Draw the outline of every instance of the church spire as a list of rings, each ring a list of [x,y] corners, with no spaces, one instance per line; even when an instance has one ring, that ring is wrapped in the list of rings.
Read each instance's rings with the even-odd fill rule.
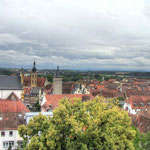
[[[57,66],[56,75],[56,77],[60,77],[59,66]]]
[[[33,65],[32,72],[36,72],[37,68],[36,70],[36,63],[34,59]]]

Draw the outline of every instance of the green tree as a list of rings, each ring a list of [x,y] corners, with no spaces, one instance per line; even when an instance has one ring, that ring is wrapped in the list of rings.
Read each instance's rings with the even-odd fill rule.
[[[149,150],[150,148],[150,132],[146,134],[147,135],[142,134],[142,140],[141,144],[143,149],[145,150]]]
[[[19,128],[19,133],[22,138],[27,142],[29,142],[25,149],[28,150],[126,150],[124,149],[132,150],[134,149],[133,144],[133,140],[135,135],[135,131],[130,125],[132,120],[128,116],[127,112],[119,108],[116,103],[117,103],[115,99],[109,100],[109,101],[103,98],[97,97],[94,100],[83,102],[79,99],[76,98],[72,100],[68,100],[67,98],[61,100],[58,107],[54,110],[53,114],[53,118],[48,117],[41,115],[37,116],[30,120],[29,125],[21,125]]]
[[[146,134],[141,133],[141,135],[138,129],[134,127],[133,128],[136,132],[136,134],[134,140],[134,146],[135,150],[149,150],[150,148],[150,132]]]
[[[34,105],[35,111],[39,112],[41,109],[41,104],[40,106],[39,101],[37,101]]]
[[[46,76],[48,81],[52,82],[53,80],[53,75],[50,75]]]
[[[125,101],[125,98],[123,96],[119,96],[118,99],[120,101]]]

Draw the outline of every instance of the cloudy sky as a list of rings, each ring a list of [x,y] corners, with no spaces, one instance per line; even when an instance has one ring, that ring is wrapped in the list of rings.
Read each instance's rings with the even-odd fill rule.
[[[63,69],[74,69],[107,70],[141,70],[150,71],[150,0],[0,0],[0,67],[20,67],[28,68],[32,67],[33,60],[35,59],[37,63],[37,68],[41,69],[45,68],[52,69],[59,65]]]

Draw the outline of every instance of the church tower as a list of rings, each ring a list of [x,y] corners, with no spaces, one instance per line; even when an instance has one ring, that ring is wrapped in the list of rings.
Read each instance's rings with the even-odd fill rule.
[[[59,66],[57,66],[57,69],[55,77],[53,79],[53,93],[54,95],[58,94],[62,94],[62,78],[60,76],[59,70]]]
[[[37,85],[37,78],[38,78],[36,70],[38,70],[36,68],[36,64],[34,60],[33,67],[31,73],[31,87],[36,87]]]

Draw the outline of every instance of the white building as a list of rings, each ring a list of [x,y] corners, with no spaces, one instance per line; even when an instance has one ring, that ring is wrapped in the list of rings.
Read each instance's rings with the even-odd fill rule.
[[[0,133],[1,131],[0,140],[0,149],[3,150],[8,150],[9,146],[10,147],[13,149],[22,148],[23,146],[23,140],[19,135],[17,129],[15,130],[1,130]]]
[[[132,114],[137,114],[137,112],[139,112],[141,110],[150,110],[150,96],[130,96],[125,102],[124,106],[123,107],[125,110]]]
[[[0,99],[0,150],[8,150],[9,147],[11,147],[11,150],[16,150],[14,149],[21,148],[22,146],[22,142],[23,140],[19,135],[17,130],[19,125],[25,124],[26,122],[24,118],[24,114],[29,111],[25,106],[23,102],[16,96],[14,92],[10,94],[7,99]]]
[[[80,83],[76,84],[76,85],[74,89],[73,94],[89,94],[91,93],[87,90],[86,86]]]
[[[25,124],[24,115],[21,113],[14,113],[10,112],[8,113],[0,113],[0,150],[8,150],[8,149],[10,146],[12,150],[19,148],[22,148],[23,144],[23,140],[19,135],[17,129],[19,125],[24,124]]]

